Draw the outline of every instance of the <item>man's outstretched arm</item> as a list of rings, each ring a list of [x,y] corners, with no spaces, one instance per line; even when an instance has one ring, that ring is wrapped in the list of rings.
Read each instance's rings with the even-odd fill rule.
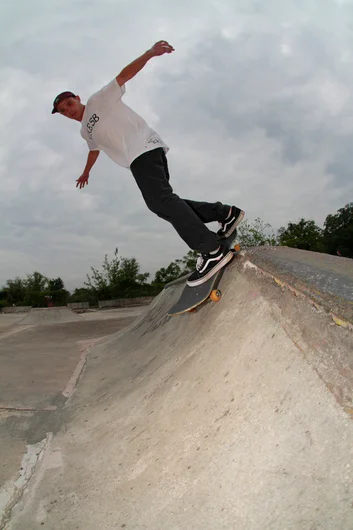
[[[119,86],[123,86],[126,82],[133,78],[146,64],[152,57],[160,56],[166,53],[171,53],[175,50],[168,42],[164,41],[159,41],[151,48],[147,51],[141,56],[135,60],[123,69],[116,78]]]
[[[92,168],[96,161],[101,151],[97,150],[90,150],[88,154],[87,161],[86,165],[82,174],[76,182],[77,182],[76,186],[80,189],[84,188],[85,185],[88,185],[88,181],[91,168]]]

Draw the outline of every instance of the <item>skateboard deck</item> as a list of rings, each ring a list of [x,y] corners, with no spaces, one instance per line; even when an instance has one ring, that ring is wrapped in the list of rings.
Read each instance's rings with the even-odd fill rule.
[[[169,309],[168,314],[172,316],[179,315],[188,312],[195,312],[200,305],[210,300],[217,303],[221,298],[222,294],[218,287],[220,281],[226,268],[233,260],[235,255],[239,254],[240,250],[240,245],[235,243],[237,234],[235,230],[232,235],[227,238],[220,241],[230,249],[231,249],[234,255],[230,261],[208,280],[198,286],[191,287],[186,284],[178,301]]]

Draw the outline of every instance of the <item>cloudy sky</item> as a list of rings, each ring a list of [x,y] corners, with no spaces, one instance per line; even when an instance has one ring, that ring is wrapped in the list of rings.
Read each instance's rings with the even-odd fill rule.
[[[55,94],[68,89],[79,94],[83,101],[118,74],[122,68],[160,39],[168,40],[175,48],[174,54],[153,59],[127,86],[124,101],[140,114],[158,131],[170,148],[168,159],[174,191],[185,198],[232,203],[244,209],[249,220],[260,217],[276,229],[300,218],[314,219],[321,227],[326,216],[353,200],[353,99],[353,1],[344,0],[151,0],[13,0],[0,6],[0,114],[1,118],[0,171],[0,287],[10,278],[22,277],[37,270],[50,277],[62,276],[68,290],[82,285],[91,266],[99,267],[106,253],[111,257],[116,246],[123,257],[137,257],[143,272],[153,272],[187,253],[188,248],[171,227],[148,210],[129,171],[118,166],[102,154],[91,173],[89,186],[81,190],[76,189],[75,182],[82,172],[87,158],[87,147],[79,132],[80,124],[50,113]]]

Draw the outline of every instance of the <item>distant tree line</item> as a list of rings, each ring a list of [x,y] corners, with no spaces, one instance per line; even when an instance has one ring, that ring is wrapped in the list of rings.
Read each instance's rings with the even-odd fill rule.
[[[166,284],[188,273],[194,269],[197,257],[196,251],[189,251],[182,259],[178,259],[157,271],[153,280],[149,282],[150,273],[140,273],[140,265],[135,258],[118,257],[118,249],[115,249],[113,258],[109,260],[106,254],[100,270],[91,267],[91,273],[87,275],[84,288],[76,288],[72,294],[66,290],[62,278],[50,279],[36,271],[25,278],[8,279],[4,287],[0,288],[0,307],[15,305],[21,306],[44,307],[51,305],[60,306],[72,302],[89,302],[91,306],[97,305],[99,300],[110,300],[118,298],[131,298],[145,296],[156,296]],[[276,246],[280,245],[353,258],[353,203],[349,203],[335,213],[327,216],[323,228],[318,227],[313,220],[300,219],[297,223],[289,222],[287,227],[281,227],[275,236],[271,226],[258,218],[252,223],[245,220],[239,227],[238,238],[242,248],[266,245]]]

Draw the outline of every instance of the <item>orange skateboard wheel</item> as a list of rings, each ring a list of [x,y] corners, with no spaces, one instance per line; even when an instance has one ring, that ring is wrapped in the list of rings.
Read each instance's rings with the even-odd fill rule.
[[[222,295],[221,291],[217,289],[218,290],[213,290],[210,295],[210,298],[213,302],[217,302],[221,299]]]

